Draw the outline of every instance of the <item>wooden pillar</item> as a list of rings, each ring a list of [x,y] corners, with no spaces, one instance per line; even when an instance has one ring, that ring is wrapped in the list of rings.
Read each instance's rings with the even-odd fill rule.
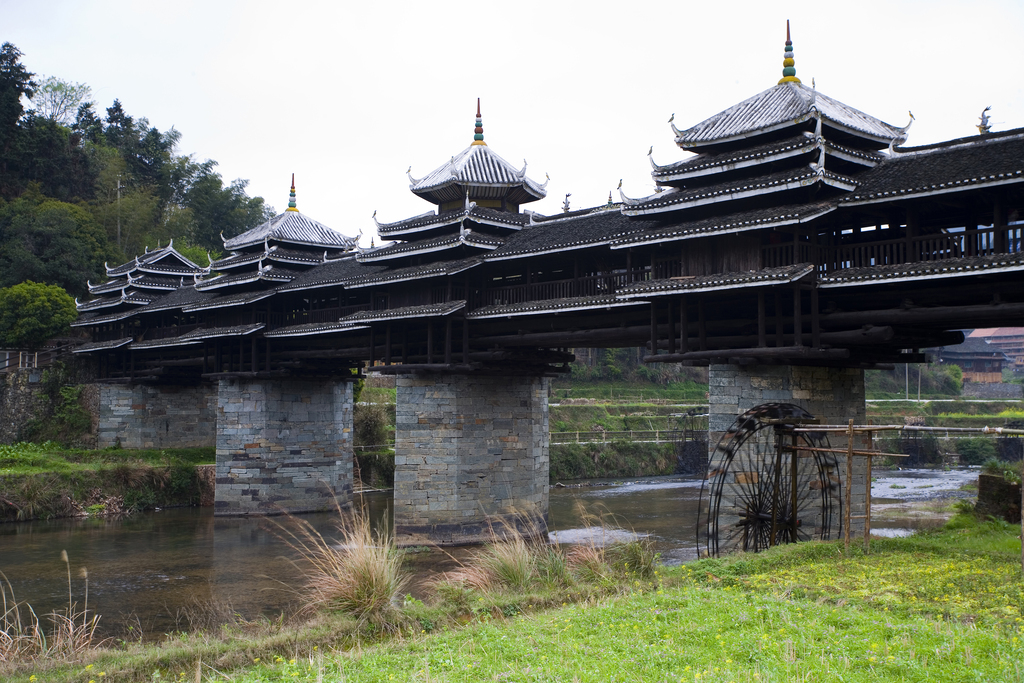
[[[774,299],[775,338],[775,346],[780,347],[784,346],[784,332],[782,312],[781,297],[780,292],[776,289]]]
[[[205,374],[208,372],[208,342],[204,340],[203,345],[202,373]]]
[[[403,323],[402,328],[402,337],[401,360],[402,364],[406,364],[408,360],[408,323]]]
[[[688,350],[688,325],[687,302],[687,297],[684,295],[680,297],[680,325],[681,329],[680,336],[680,352],[685,354]]]
[[[658,350],[657,318],[656,307],[656,301],[652,301],[650,308],[650,321],[651,355],[658,355]]]
[[[250,370],[254,373],[258,371],[258,357],[257,340],[254,334],[251,338],[250,363]]]
[[[766,322],[765,299],[764,292],[759,290],[757,294],[758,338],[758,347],[766,347]]]
[[[810,290],[811,304],[812,348],[820,348],[820,325],[819,302],[819,292],[815,283]]]
[[[265,341],[265,369],[268,373],[272,371],[271,362],[271,342],[268,337]]]
[[[978,236],[976,232],[979,224],[976,206],[973,201],[968,201],[966,206],[965,227],[965,240],[963,256],[972,257],[978,254]]]
[[[918,214],[916,208],[912,207],[908,207],[906,213],[906,229],[905,233],[906,253],[905,262],[912,262],[920,260],[919,254],[915,250],[913,239],[919,235]]]
[[[794,336],[794,346],[802,346],[802,309],[801,311],[802,297],[801,287],[798,282],[793,289],[793,314]]]
[[[706,324],[704,306],[704,297],[698,297],[698,327],[699,349],[700,351],[706,350]]]
[[[450,365],[452,361],[452,320],[450,316],[446,318],[445,325],[445,348],[444,359],[446,364]]]
[[[1008,253],[1006,203],[1005,194],[1001,191],[997,190],[993,206],[993,215],[994,249],[995,253]]]
[[[391,322],[386,323],[385,338],[384,365],[391,365],[391,343],[392,341],[391,336],[392,326]]]
[[[369,331],[369,366],[372,367],[375,362],[375,338],[374,329],[371,324]]]
[[[676,350],[676,344],[675,321],[673,307],[673,302],[670,298],[667,303],[668,338],[668,354],[674,354]]]
[[[433,364],[433,326],[432,321],[428,319],[426,323],[427,327],[427,340],[426,342],[427,346],[426,359],[427,364]]]
[[[462,323],[462,343],[463,363],[468,365],[470,361],[469,334],[468,319],[463,318]]]
[[[239,337],[239,343],[238,372],[242,372],[244,367],[244,337]]]

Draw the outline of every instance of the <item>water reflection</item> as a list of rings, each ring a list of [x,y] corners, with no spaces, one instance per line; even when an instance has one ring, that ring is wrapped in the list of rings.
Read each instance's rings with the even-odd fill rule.
[[[77,571],[81,566],[89,569],[89,607],[101,615],[104,634],[121,634],[126,623],[138,624],[150,638],[189,626],[185,608],[214,604],[250,619],[294,610],[294,592],[302,579],[279,527],[285,518],[215,518],[210,508],[164,510],[120,520],[78,519],[0,525],[0,568],[10,580],[18,599],[31,603],[38,615],[67,605],[67,570],[59,555],[65,548],[70,558],[74,597],[81,604],[85,586]],[[587,486],[551,489],[549,527],[560,542],[591,542],[596,522],[649,536],[668,565],[696,557],[695,524],[701,481],[691,477],[666,477],[627,482],[596,481]],[[406,564],[416,577],[408,590],[418,597],[426,595],[431,577],[457,567],[474,549],[410,553]],[[905,489],[893,489],[889,473],[879,477],[877,496],[907,491],[919,496],[937,489],[947,493],[952,486],[947,473],[907,475],[916,480]],[[900,500],[877,498],[877,527],[906,528],[942,523],[925,508],[919,519],[885,523],[886,506],[903,507]],[[391,521],[391,494],[377,492],[362,497],[371,519]],[[301,516],[328,539],[335,539],[335,514],[314,514]],[[967,475],[952,477],[959,484]]]

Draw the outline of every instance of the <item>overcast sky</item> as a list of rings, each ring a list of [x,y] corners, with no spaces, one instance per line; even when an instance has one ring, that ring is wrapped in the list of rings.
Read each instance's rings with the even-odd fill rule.
[[[1024,127],[1024,8],[1022,0],[958,2],[915,1],[799,2],[464,2],[277,2],[216,0],[161,2],[0,0],[0,41],[14,42],[31,72],[91,85],[100,114],[118,97],[129,115],[146,117],[162,131],[173,126],[183,134],[178,152],[216,160],[224,179],[248,178],[250,194],[262,196],[280,212],[286,207],[291,172],[296,174],[300,211],[345,233],[374,236],[373,211],[385,223],[432,209],[408,191],[407,168],[420,178],[472,142],[476,97],[482,98],[485,139],[491,148],[518,168],[527,159],[529,175],[541,182],[550,174],[547,198],[524,208],[557,214],[567,192],[574,208],[603,204],[621,177],[626,194],[635,198],[653,192],[647,150],[661,165],[687,156],[674,145],[668,119],[683,129],[775,84],[781,76],[786,18],[791,20],[798,77],[830,96],[900,127],[915,115],[908,146],[972,135],[983,107],[992,106],[993,131]]]

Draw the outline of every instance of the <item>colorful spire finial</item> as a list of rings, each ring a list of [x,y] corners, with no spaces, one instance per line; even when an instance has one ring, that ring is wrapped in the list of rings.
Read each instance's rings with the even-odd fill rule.
[[[294,211],[298,212],[296,201],[296,194],[294,174],[293,172],[289,201],[287,211]]]
[[[473,145],[485,145],[482,125],[482,121],[480,105],[480,99],[478,97],[476,119],[475,124]]]
[[[785,45],[784,63],[783,74],[783,78],[779,80],[778,84],[790,82],[801,83],[800,79],[796,77],[795,62],[793,55],[793,47],[790,35],[790,27],[789,20],[787,20],[787,37]]]

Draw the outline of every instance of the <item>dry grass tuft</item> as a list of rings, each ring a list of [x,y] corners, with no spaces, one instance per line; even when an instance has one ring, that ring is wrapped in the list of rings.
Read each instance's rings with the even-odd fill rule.
[[[300,595],[306,610],[335,609],[380,626],[389,626],[397,610],[395,602],[407,583],[408,577],[402,569],[402,554],[396,547],[392,536],[386,528],[372,529],[368,518],[364,512],[346,512],[338,508],[339,520],[337,527],[340,542],[336,545],[326,539],[305,520],[293,517],[279,527],[288,543],[301,559],[298,565],[306,574],[306,582]]]

